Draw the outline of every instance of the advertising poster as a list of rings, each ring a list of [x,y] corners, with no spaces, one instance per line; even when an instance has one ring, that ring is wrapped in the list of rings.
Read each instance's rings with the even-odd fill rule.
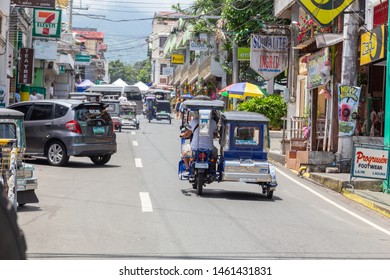
[[[331,68],[331,64],[329,60],[329,55],[328,48],[325,48],[307,57],[307,88],[310,89],[316,88],[320,86],[326,85],[331,80],[330,73]]]
[[[283,35],[269,35],[251,34],[250,59],[250,67],[266,80],[269,80],[275,77],[286,69],[288,65],[288,53],[289,41],[287,36]]]
[[[356,125],[356,119],[358,115],[358,106],[361,88],[359,87],[347,85],[338,85],[338,104],[339,126],[339,136],[352,136],[354,132]]]
[[[361,177],[387,180],[388,165],[388,161],[389,151],[376,148],[356,147],[354,154],[354,160],[352,176],[357,177]]]

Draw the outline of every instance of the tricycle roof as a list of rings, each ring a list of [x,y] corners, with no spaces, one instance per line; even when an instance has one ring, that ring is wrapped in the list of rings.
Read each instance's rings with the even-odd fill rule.
[[[224,102],[217,100],[200,100],[190,99],[192,100],[187,100],[183,102],[183,108],[186,109],[215,109],[220,110],[224,109]]]
[[[23,119],[24,115],[25,114],[16,110],[5,108],[0,108],[0,117],[17,118]]]
[[[269,123],[269,119],[263,115],[258,113],[253,112],[241,111],[227,111],[222,114],[222,120],[225,121],[235,121],[250,122],[265,123]]]

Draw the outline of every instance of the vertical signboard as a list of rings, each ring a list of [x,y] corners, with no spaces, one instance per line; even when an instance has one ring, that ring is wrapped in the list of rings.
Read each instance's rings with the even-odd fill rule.
[[[320,86],[325,85],[330,81],[330,74],[331,64],[329,59],[328,48],[325,48],[307,57],[307,69],[308,73],[307,78],[307,89],[311,89],[316,88]]]
[[[36,37],[41,37],[60,38],[61,34],[61,10],[36,9],[34,9],[33,28],[32,35]]]
[[[18,80],[19,84],[32,84],[33,77],[34,49],[30,48],[21,48],[20,51],[20,60],[18,76]]]
[[[286,69],[288,64],[288,37],[284,35],[267,35],[251,34],[250,59],[250,67],[266,80],[269,80],[275,77]]]
[[[339,85],[338,87],[339,99],[338,97],[339,127],[339,136],[352,136],[355,130],[356,124],[356,119],[358,115],[358,106],[360,95],[361,88],[359,87],[347,85]]]

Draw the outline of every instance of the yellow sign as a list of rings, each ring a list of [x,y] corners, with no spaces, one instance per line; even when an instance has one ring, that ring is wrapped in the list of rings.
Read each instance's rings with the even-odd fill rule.
[[[184,64],[184,55],[182,54],[172,54],[171,57],[171,63],[174,64]]]
[[[59,8],[64,9],[62,8],[67,8],[69,5],[69,0],[56,0],[56,3]]]
[[[385,46],[386,42],[385,33],[385,29],[384,25],[382,25],[377,27],[372,30],[361,35],[360,56],[360,65],[364,65],[385,58]]]
[[[335,18],[349,6],[354,0],[298,0],[299,3],[320,25],[325,26],[331,24],[332,20]]]

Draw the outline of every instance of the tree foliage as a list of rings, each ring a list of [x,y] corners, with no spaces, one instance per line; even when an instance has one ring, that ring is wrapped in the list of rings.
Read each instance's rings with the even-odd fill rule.
[[[274,94],[269,96],[260,98],[261,97],[252,98],[245,101],[238,106],[238,111],[243,111],[256,112],[262,114],[270,119],[270,126],[274,129],[281,129],[283,124],[282,119],[284,117],[287,115],[287,105],[284,101],[282,97],[279,95]]]
[[[151,64],[149,59],[145,59],[144,61],[137,62],[133,65],[128,64],[124,63],[119,60],[109,62],[109,73],[111,82],[113,82],[120,78],[124,81],[129,84],[134,84],[140,81],[145,83],[149,83],[150,81],[151,68]]]

